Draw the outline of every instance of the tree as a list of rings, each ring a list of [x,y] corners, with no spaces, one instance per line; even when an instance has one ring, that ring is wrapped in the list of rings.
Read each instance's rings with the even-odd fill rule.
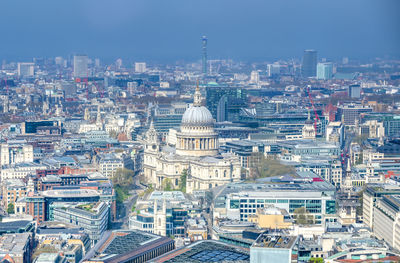
[[[184,169],[182,172],[180,179],[179,187],[180,191],[184,192],[185,194],[186,192],[186,188],[187,174],[188,176],[187,171],[187,169]]]
[[[13,203],[9,203],[8,205],[7,212],[9,214],[14,214],[15,210],[14,204]]]
[[[116,195],[116,202],[119,204],[123,203],[128,196],[128,195],[121,187],[117,186],[115,187],[114,187]]]
[[[295,220],[295,223],[302,225],[314,224],[314,219],[313,215],[309,214],[305,207],[299,207],[294,210],[294,212],[293,216]]]
[[[323,258],[312,258],[308,261],[311,263],[323,263],[324,262]]]
[[[132,185],[133,181],[134,172],[132,170],[124,168],[119,168],[121,169],[117,169],[113,177],[112,176],[112,181],[114,185],[114,186],[118,186],[125,190],[130,186]]]
[[[162,189],[165,191],[171,191],[173,190],[173,186],[171,180],[169,178],[165,178],[162,182]]]
[[[266,158],[263,153],[257,152],[251,155],[250,160],[250,178],[253,179],[261,178],[278,176],[286,174],[295,172],[294,168],[290,166],[282,164],[277,160],[271,159]]]

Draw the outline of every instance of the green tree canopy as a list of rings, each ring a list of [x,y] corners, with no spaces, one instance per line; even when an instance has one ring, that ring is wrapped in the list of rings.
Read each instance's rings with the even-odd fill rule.
[[[7,209],[7,213],[10,214],[14,214],[15,212],[15,207],[13,203],[9,203]]]
[[[250,178],[253,179],[261,178],[278,176],[286,174],[295,172],[295,169],[291,166],[286,165],[282,164],[277,160],[271,159],[266,158],[263,153],[258,152],[252,154],[250,158]]]
[[[173,186],[171,180],[167,178],[165,178],[162,182],[162,189],[165,191],[171,191],[173,190]]]
[[[312,258],[308,261],[311,263],[323,263],[324,262],[323,258]]]
[[[124,168],[119,168],[121,169],[117,169],[113,177],[112,176],[112,181],[114,185],[114,186],[118,186],[124,189],[125,189],[132,185],[133,181],[134,172],[132,170]]]
[[[182,172],[180,179],[179,186],[180,191],[181,191],[185,193],[186,193],[186,184],[188,173],[187,174],[187,169],[184,169]]]

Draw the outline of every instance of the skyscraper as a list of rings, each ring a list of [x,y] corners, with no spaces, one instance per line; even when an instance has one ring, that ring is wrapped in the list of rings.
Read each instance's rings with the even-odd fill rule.
[[[202,72],[203,74],[207,74],[207,41],[208,41],[206,36],[203,36],[202,39]]]
[[[135,72],[138,73],[142,73],[146,72],[147,68],[146,70],[146,63],[144,62],[135,62]]]
[[[325,80],[332,79],[333,73],[333,64],[328,62],[324,63],[318,63],[317,66],[317,79],[321,79]]]
[[[75,55],[74,57],[73,64],[74,70],[73,68],[74,77],[77,78],[84,78],[88,76],[88,56],[86,55]]]
[[[33,63],[27,62],[29,63],[18,63],[18,76],[21,77],[30,77],[34,76],[34,68],[35,64]]]
[[[355,98],[359,99],[361,96],[361,89],[360,85],[350,85],[348,89],[348,93],[349,97],[354,98]]]
[[[239,121],[240,110],[246,106],[246,95],[245,91],[240,87],[234,87],[223,85],[209,83],[206,87],[206,106],[210,111],[213,117],[217,122],[230,121]]]
[[[305,50],[304,53],[302,62],[302,66],[301,70],[303,78],[304,77],[314,77],[316,76],[317,58],[317,51],[315,50]]]

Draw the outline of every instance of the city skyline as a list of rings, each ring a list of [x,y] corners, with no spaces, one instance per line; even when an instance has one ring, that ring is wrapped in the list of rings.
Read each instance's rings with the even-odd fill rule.
[[[362,59],[387,56],[399,57],[400,34],[397,28],[400,20],[395,11],[399,6],[398,1],[335,1],[334,3],[321,1],[253,1],[247,3],[220,1],[216,3],[208,1],[196,2],[189,4],[179,0],[165,2],[159,1],[136,1],[91,2],[68,1],[69,4],[46,1],[32,3],[24,1],[0,3],[0,8],[5,11],[0,19],[0,34],[7,40],[0,44],[0,59],[13,60],[22,60],[34,57],[52,57],[83,53],[106,60],[112,60],[117,58],[166,62],[174,62],[179,60],[196,61],[201,59],[199,36],[206,35],[209,39],[208,55],[210,59],[233,59],[245,61],[257,61],[283,59],[301,57],[304,49],[317,49],[321,57],[336,59],[346,57]],[[241,12],[249,7],[252,12]],[[26,8],[18,9],[22,2]]]

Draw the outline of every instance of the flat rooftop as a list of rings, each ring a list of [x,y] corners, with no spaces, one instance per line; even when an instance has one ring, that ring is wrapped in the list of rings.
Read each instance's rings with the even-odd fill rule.
[[[149,200],[158,200],[162,199],[171,200],[185,200],[185,197],[183,193],[179,191],[155,191],[153,192],[152,192],[149,198]]]
[[[250,258],[249,251],[243,248],[236,247],[236,246],[213,240],[207,240],[196,242],[188,246],[183,247],[172,251],[162,256],[155,259],[150,262],[165,263],[182,263],[191,262],[195,263],[210,262],[250,262]]]
[[[85,256],[85,260],[96,261],[95,260],[108,262],[118,258],[119,260],[124,259],[130,259],[144,252],[148,249],[164,245],[170,242],[174,242],[169,238],[160,236],[146,232],[134,230],[114,230],[114,231],[106,231],[101,239]]]
[[[87,189],[73,189],[69,190],[53,190],[43,191],[42,194],[43,196],[48,197],[54,198],[58,198],[79,197],[95,197],[100,195],[98,191],[97,190]]]
[[[258,238],[252,247],[268,248],[275,249],[291,249],[294,245],[298,237],[296,236],[292,236],[277,234],[275,235],[263,234],[258,237]]]

